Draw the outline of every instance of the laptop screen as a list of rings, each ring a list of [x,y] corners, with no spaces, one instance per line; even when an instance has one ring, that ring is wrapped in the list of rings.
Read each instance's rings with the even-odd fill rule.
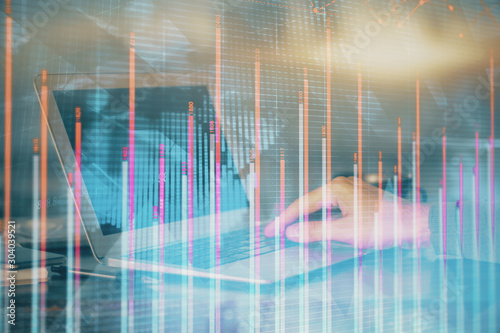
[[[160,223],[160,197],[164,198],[164,223],[179,221],[185,217],[188,202],[194,218],[210,215],[210,188],[211,142],[214,138],[213,129],[215,114],[209,93],[205,85],[204,86],[136,88],[135,127],[134,199],[135,229],[150,227]],[[105,89],[52,91],[71,144],[75,149],[76,125],[75,107],[81,107],[81,171],[94,211],[104,235],[118,233],[128,229],[129,148],[129,90],[125,89]],[[223,134],[221,134],[220,185],[222,212],[247,207],[248,201],[229,148]],[[192,195],[187,187],[188,170],[192,170]],[[188,159],[191,139],[193,160]],[[192,131],[190,131],[190,117],[192,117]],[[161,194],[160,188],[164,183],[164,190]]]

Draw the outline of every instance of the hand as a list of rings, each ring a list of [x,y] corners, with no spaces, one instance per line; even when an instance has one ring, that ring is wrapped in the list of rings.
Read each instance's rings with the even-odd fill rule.
[[[394,202],[394,196],[358,179],[358,223],[357,239],[359,248],[375,248],[375,236],[378,236],[378,248],[385,248],[400,245],[411,246],[414,241],[413,204],[406,200],[396,198],[396,206]],[[338,177],[326,184],[326,201],[327,207],[338,207],[342,213],[342,218],[326,221],[326,239],[355,245],[355,226],[354,177]],[[286,227],[299,217],[299,198],[280,215],[280,228],[285,229],[287,238],[293,241],[299,242],[299,223]],[[420,204],[419,223],[417,223],[415,239],[419,239],[422,246],[429,246],[430,234],[428,224],[429,204]],[[303,214],[310,214],[322,208],[322,197],[323,187],[306,194],[303,198],[304,205]],[[322,221],[310,221],[304,224],[303,242],[321,241],[323,237],[322,232]],[[274,221],[265,226],[264,233],[267,237],[273,237],[275,233],[275,222]],[[378,235],[375,235],[375,213],[378,213]],[[395,226],[394,212],[399,208]]]

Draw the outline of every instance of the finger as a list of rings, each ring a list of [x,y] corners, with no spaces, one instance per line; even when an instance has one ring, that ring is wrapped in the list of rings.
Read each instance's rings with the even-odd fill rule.
[[[318,210],[322,207],[322,188],[318,188],[302,197],[303,203],[303,214],[310,214]],[[295,221],[299,217],[300,213],[300,205],[301,201],[300,198],[292,203],[285,211],[280,214],[279,219],[279,226],[283,228]],[[264,234],[268,237],[272,237],[275,235],[276,227],[276,218],[266,226],[264,230]]]
[[[298,242],[303,241],[301,242],[308,243],[323,240],[323,233],[326,237],[326,240],[337,241],[352,244],[354,238],[353,231],[354,231],[352,218],[349,217],[339,219],[326,222],[325,231],[323,227],[323,221],[311,221],[303,224],[303,231],[304,229],[302,240],[300,236],[300,226],[298,223],[290,226],[286,230],[286,234],[287,238],[293,241]]]
[[[327,201],[327,205],[338,206],[338,199],[345,197],[347,198],[349,190],[352,192],[352,184],[344,177],[337,177],[328,184],[326,185]],[[310,214],[322,208],[323,187],[321,187],[311,192],[310,192],[303,197],[303,215]],[[283,212],[280,214],[279,221],[279,226],[283,228],[295,221],[300,216],[300,198],[293,203]],[[276,220],[274,220],[266,226],[263,233],[268,237],[273,237],[275,234]],[[343,213],[345,209],[341,206],[340,207]]]

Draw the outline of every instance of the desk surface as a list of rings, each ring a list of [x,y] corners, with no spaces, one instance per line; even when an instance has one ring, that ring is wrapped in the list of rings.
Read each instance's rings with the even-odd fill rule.
[[[282,289],[279,284],[260,287],[220,281],[220,293],[216,292],[216,281],[197,279],[193,281],[176,276],[165,276],[163,286],[152,273],[136,272],[124,279],[81,278],[79,282],[79,293],[68,297],[68,282],[76,282],[54,275],[46,284],[45,309],[34,313],[32,286],[19,286],[17,295],[18,313],[16,331],[27,332],[32,324],[41,326],[44,312],[47,332],[62,332],[68,324],[80,325],[82,331],[118,332],[122,326],[134,327],[135,331],[155,331],[162,326],[164,331],[177,332],[185,331],[210,332],[218,326],[221,332],[243,332],[255,327],[264,332],[275,332],[280,326],[288,332],[304,331],[304,325],[308,325],[310,332],[321,332],[329,326],[336,331],[349,332],[362,327],[373,332],[377,327],[392,331],[411,331],[419,325],[423,331],[438,331],[445,326],[450,331],[485,331],[491,325],[496,325],[495,318],[500,317],[496,302],[500,295],[500,280],[495,278],[498,265],[464,260],[438,260],[420,259],[420,271],[413,251],[402,250],[400,258],[396,249],[384,250],[378,260],[376,252],[363,257],[360,268],[358,259],[334,265],[330,269],[331,276],[328,282],[328,270],[320,270],[310,273],[305,284],[299,277],[287,280]],[[74,310],[67,310],[73,299]],[[42,296],[40,287],[38,297]],[[420,278],[420,293],[418,288]]]

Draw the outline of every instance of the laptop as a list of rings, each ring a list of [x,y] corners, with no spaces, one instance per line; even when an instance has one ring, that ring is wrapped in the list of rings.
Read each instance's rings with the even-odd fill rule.
[[[320,242],[305,245],[289,241],[278,233],[273,238],[266,238],[254,217],[254,184],[253,163],[248,152],[237,148],[222,119],[217,119],[214,107],[214,80],[199,74],[180,75],[156,73],[135,73],[135,86],[131,90],[128,72],[107,74],[43,74],[35,77],[34,84],[60,162],[73,194],[78,215],[95,259],[106,266],[261,284],[273,283],[358,256],[357,250],[341,243],[332,242],[331,256],[326,252],[326,243]],[[132,116],[135,130],[131,132],[131,109],[129,105],[130,94],[136,97]],[[75,191],[76,177],[81,173],[81,190]],[[221,120],[220,136],[217,136],[216,123]],[[75,160],[75,149],[81,150],[81,157]],[[220,144],[220,156],[216,155]]]

